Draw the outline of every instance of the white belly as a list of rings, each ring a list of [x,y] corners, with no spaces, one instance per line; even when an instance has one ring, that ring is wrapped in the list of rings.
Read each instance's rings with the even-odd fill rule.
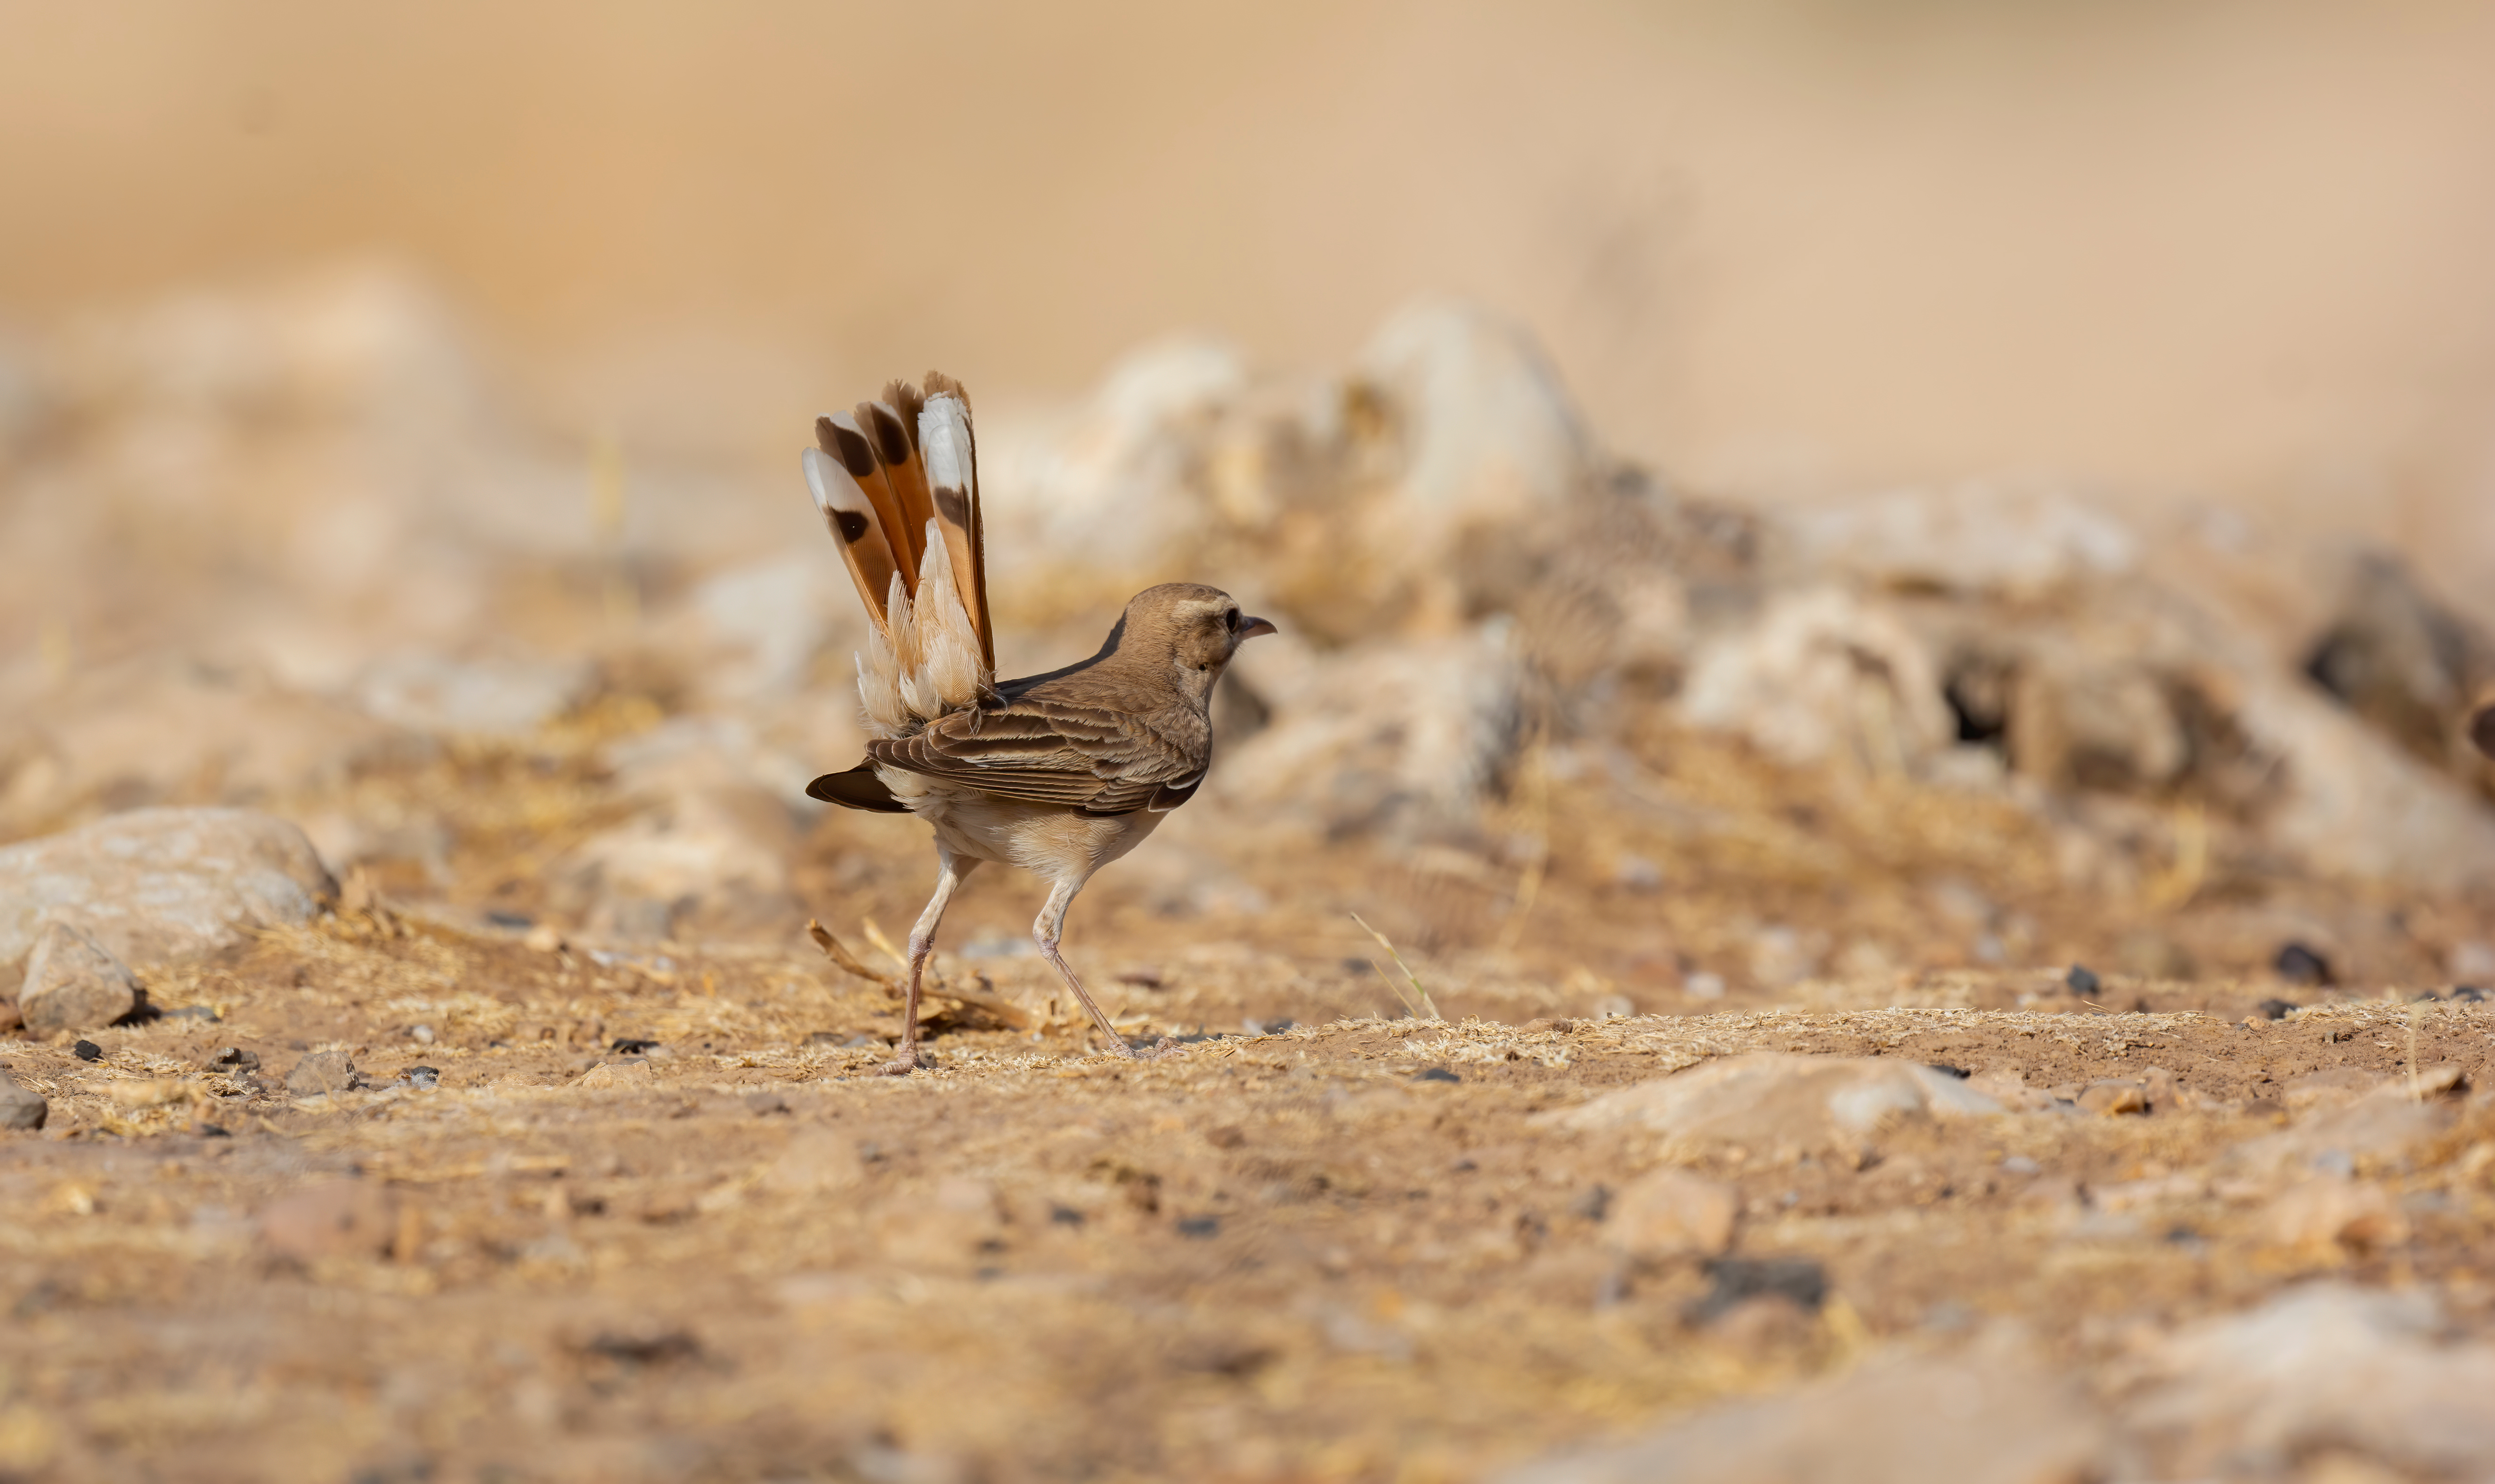
[[[1024,869],[1052,881],[1081,882],[1102,866],[1127,853],[1156,827],[1163,815],[1149,811],[1105,818],[1081,817],[1064,808],[1010,801],[896,768],[881,767],[877,774],[894,795],[935,829],[940,848],[955,854]]]

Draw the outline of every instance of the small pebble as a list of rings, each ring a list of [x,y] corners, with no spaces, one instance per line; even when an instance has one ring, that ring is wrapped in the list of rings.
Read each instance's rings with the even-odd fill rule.
[[[660,1046],[661,1042],[655,1039],[634,1037],[617,1037],[610,1044],[609,1051],[628,1056],[643,1055]]]
[[[102,1048],[94,1042],[81,1038],[75,1043],[72,1049],[75,1056],[80,1060],[91,1063],[101,1062],[105,1056]]]
[[[1420,1082],[1460,1083],[1462,1078],[1443,1066],[1428,1067],[1417,1074],[1413,1080]]]
[[[2014,1155],[2004,1159],[1999,1165],[2005,1173],[2022,1176],[2033,1176],[2042,1173],[2042,1166],[2035,1159],[2021,1155]]]
[[[212,1005],[189,1005],[161,1012],[165,1018],[189,1018],[214,1023],[221,1021],[221,1016]]]
[[[2264,999],[2256,1007],[2258,1012],[2263,1018],[2273,1021],[2281,1020],[2299,1009],[2298,1005],[2281,999]]]
[[[2069,970],[2065,977],[2065,985],[2074,996],[2087,998],[2096,995],[2102,986],[2099,975],[2085,966],[2074,964]]]
[[[746,1096],[744,1102],[748,1110],[755,1116],[785,1115],[791,1112],[790,1106],[783,1096],[769,1092],[756,1092]]]
[[[255,1070],[262,1065],[258,1054],[235,1046],[220,1047],[208,1057],[203,1065],[206,1070],[227,1072],[241,1072]]]
[[[2462,985],[2454,987],[2449,996],[2450,1000],[2457,1003],[2483,1003],[2487,998],[2487,992],[2480,987],[2470,985]]]
[[[1220,1227],[1220,1218],[1216,1215],[1180,1218],[1175,1223],[1178,1233],[1184,1238],[1199,1240],[1213,1238],[1218,1234]]]
[[[408,1068],[404,1075],[405,1081],[410,1087],[419,1090],[433,1090],[439,1086],[440,1069],[425,1066],[417,1066]]]
[[[411,1038],[421,1044],[432,1044],[437,1036],[432,1027],[425,1024],[418,1024],[410,1028],[409,1034]]]

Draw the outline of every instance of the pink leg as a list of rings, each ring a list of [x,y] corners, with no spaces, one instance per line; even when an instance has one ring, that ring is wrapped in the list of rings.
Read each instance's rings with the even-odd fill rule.
[[[924,968],[933,948],[936,934],[954,890],[980,864],[975,857],[954,856],[939,846],[940,874],[934,895],[914,926],[909,942],[909,974],[906,992],[903,1035],[896,1058],[878,1070],[885,1075],[907,1075],[920,1068],[918,1045],[918,1015]]]
[[[1058,948],[1064,915],[1082,881],[1057,881],[1033,924],[1033,937],[1043,955],[1060,974],[1112,1048],[1130,1059],[1136,1055],[1087,991]]]

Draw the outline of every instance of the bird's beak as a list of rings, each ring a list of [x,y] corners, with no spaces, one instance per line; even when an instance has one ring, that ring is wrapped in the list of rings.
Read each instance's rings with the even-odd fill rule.
[[[1265,618],[1251,616],[1243,619],[1237,632],[1237,640],[1243,642],[1248,638],[1262,634],[1278,634],[1276,626]]]

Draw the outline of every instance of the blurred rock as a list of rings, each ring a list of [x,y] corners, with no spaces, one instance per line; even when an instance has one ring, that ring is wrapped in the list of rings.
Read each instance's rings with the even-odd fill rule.
[[[2368,552],[2351,561],[2339,609],[2307,654],[2305,673],[2357,716],[2425,764],[2495,796],[2495,785],[2469,738],[2470,706],[2485,687],[2495,683],[2495,639],[2428,595],[2404,562],[2385,552]]]
[[[550,903],[595,937],[653,941],[692,932],[727,936],[785,932],[789,921],[804,916],[789,892],[790,865],[799,844],[791,804],[811,772],[756,742],[751,727],[731,718],[687,717],[612,745],[606,753],[619,793],[638,807],[633,819],[589,839],[549,868]]]
[[[790,1195],[815,1196],[852,1188],[864,1178],[859,1153],[854,1141],[826,1128],[811,1128],[797,1130],[782,1153],[764,1169],[760,1181],[765,1189]]]
[[[404,653],[377,660],[365,669],[354,686],[357,698],[373,716],[413,729],[438,735],[521,738],[578,703],[588,693],[596,675],[588,661],[527,660],[511,657],[461,660],[416,653]]]
[[[2389,1192],[2378,1184],[2326,1175],[2293,1185],[2273,1198],[2260,1214],[2258,1227],[2264,1241],[2293,1250],[2313,1260],[2335,1260],[2346,1254],[2363,1255],[2380,1253],[2408,1240],[2408,1222]]]
[[[2138,538],[2116,518],[2062,492],[1968,483],[1942,489],[1920,489],[1874,495],[1836,505],[1792,511],[1779,522],[1780,532],[1808,569],[1843,572],[1891,587],[2036,599],[2051,591],[2130,572],[2138,559]]]
[[[2156,1478],[2289,1477],[2296,1461],[2326,1447],[2349,1449],[2417,1477],[2483,1477],[2495,1465],[2495,1410],[2483,1403],[2495,1386],[2495,1346],[2481,1342],[2447,1343],[2432,1292],[2420,1286],[2387,1293],[2325,1283],[2289,1291],[2247,1313],[2211,1319],[2184,1328],[2143,1358],[2123,1409],[2127,1427],[2162,1465]]]
[[[2126,1079],[2101,1079],[2092,1082],[2081,1091],[2076,1101],[2082,1111],[2106,1116],[2143,1115],[2151,1111],[2150,1103],[2144,1087],[2139,1082]]]
[[[44,923],[58,921],[77,927],[122,963],[141,966],[195,955],[246,941],[255,930],[309,922],[335,897],[337,886],[299,828],[271,816],[237,809],[149,809],[114,816],[77,830],[0,849],[0,968],[16,964],[31,950]]]
[[[621,1057],[603,1061],[589,1068],[573,1085],[583,1090],[647,1088],[653,1084],[653,1074],[649,1060],[639,1057]]]
[[[1733,1146],[1760,1154],[1858,1147],[1889,1120],[1977,1117],[2004,1112],[2002,1105],[1956,1078],[1910,1062],[1877,1058],[1827,1058],[1776,1053],[1752,1053],[1710,1061],[1669,1077],[1607,1094],[1573,1109],[1539,1115],[1536,1122],[1571,1129],[1641,1128],[1665,1135],[1672,1145],[1693,1149]]]
[[[2357,1067],[2342,1067],[2307,1073],[2289,1079],[2281,1088],[2281,1103],[2292,1113],[2301,1113],[2312,1109],[2342,1107],[2382,1085],[2385,1079],[2378,1074]]]
[[[368,1080],[344,1051],[332,1050],[306,1055],[285,1078],[288,1091],[299,1097],[323,1096],[338,1092],[358,1090],[369,1086]]]
[[[2221,1163],[2225,1170],[2254,1179],[2270,1179],[2313,1169],[2398,1171],[2405,1168],[2411,1154],[2449,1128],[2456,1113],[2448,1099],[2413,1098],[2407,1082],[2388,1082],[2340,1106],[2322,1102],[2284,1130],[2248,1141],[2230,1151]],[[2447,1083],[2456,1067],[2443,1074]]]
[[[5,1072],[0,1072],[0,1131],[27,1131],[41,1129],[47,1119],[48,1104],[42,1097],[20,1086]]]
[[[45,922],[26,960],[16,1002],[26,1029],[40,1035],[104,1027],[129,1013],[138,1005],[138,983],[129,969],[83,932],[64,921]]]
[[[2005,1344],[1952,1356],[1887,1357],[1870,1361],[1847,1376],[1771,1399],[1723,1406],[1665,1428],[1639,1441],[1510,1469],[1494,1476],[1503,1484],[1632,1484],[1668,1479],[1677,1484],[2063,1484],[2099,1475],[2110,1460],[2108,1428],[2082,1387],[2041,1371],[2031,1359]]]
[[[1773,598],[1756,624],[1701,644],[1692,658],[1680,703],[1683,716],[1695,726],[1740,734],[1770,757],[1797,766],[1842,756],[1872,771],[1903,775],[1951,743],[1955,733],[1936,669],[1920,641],[1895,617],[1838,589],[1821,587]]]
[[[1604,1241],[1628,1257],[1651,1260],[1716,1255],[1730,1247],[1739,1207],[1739,1193],[1729,1186],[1677,1168],[1665,1167],[1650,1171],[1628,1184],[1610,1201],[1603,1227]]]
[[[730,703],[789,693],[805,680],[817,651],[829,646],[847,652],[862,644],[865,619],[837,564],[822,561],[819,553],[806,551],[743,565],[708,577],[693,590],[686,606],[697,632],[698,661],[690,668],[704,694]],[[834,672],[845,677],[850,668],[844,663]]]
[[[387,1251],[395,1231],[395,1203],[387,1190],[377,1183],[349,1179],[311,1186],[281,1196],[261,1212],[258,1224],[261,1240],[273,1254],[305,1262],[335,1257],[379,1256]]]
[[[1495,621],[1445,639],[1384,642],[1327,654],[1277,637],[1248,647],[1235,666],[1242,680],[1272,706],[1273,720],[1214,769],[1208,786],[1218,798],[1277,817],[1294,817],[1332,835],[1371,829],[1402,834],[1464,829],[1481,802],[1499,788],[1522,737],[1525,678],[1510,626]]]
[[[61,690],[39,697],[0,697],[0,824],[55,819],[84,807],[123,810],[185,795],[244,804],[310,785],[338,782],[357,763],[422,751],[423,743],[378,720],[313,696],[291,694],[248,673],[170,658],[137,661],[77,675]]]

